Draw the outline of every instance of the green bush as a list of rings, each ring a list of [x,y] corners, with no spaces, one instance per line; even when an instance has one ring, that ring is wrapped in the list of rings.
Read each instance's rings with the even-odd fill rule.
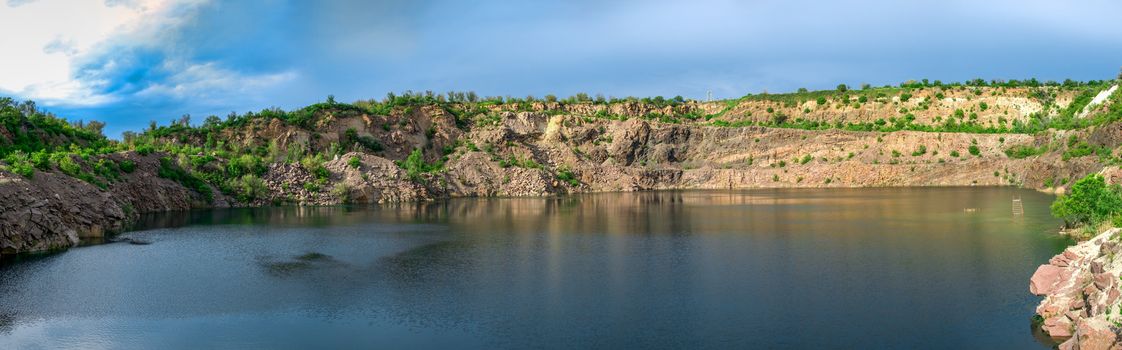
[[[330,176],[330,172],[324,165],[320,165],[310,170],[316,179],[323,180],[327,180]]]
[[[441,169],[443,165],[442,163],[429,164],[425,162],[422,149],[414,149],[411,153],[405,160],[396,162],[399,167],[406,171],[407,174],[411,179],[416,180],[420,179],[420,175],[424,173],[428,173],[437,171]]]
[[[580,185],[579,181],[576,177],[568,168],[562,168],[558,170],[556,177],[559,180],[566,182],[570,185],[575,187]]]
[[[238,179],[238,193],[241,200],[246,202],[264,198],[268,191],[268,189],[261,178],[253,174],[247,174]]]
[[[499,160],[500,167],[507,168],[512,166],[517,167],[533,169],[537,169],[542,167],[541,165],[531,158],[521,159],[513,155],[508,158]]]
[[[164,178],[178,182],[188,188],[192,189],[204,197],[209,202],[213,202],[213,192],[208,184],[189,172],[183,169],[167,156],[160,158],[160,167],[157,173],[159,177]]]
[[[1038,148],[1036,147],[1025,145],[1016,145],[1004,151],[1006,155],[1010,158],[1017,159],[1021,159],[1037,155],[1042,154],[1046,151],[1046,147],[1042,147]]]
[[[1095,148],[1083,141],[1078,139],[1074,135],[1069,139],[1067,148],[1062,155],[1062,159],[1065,160],[1087,156],[1095,153]]]
[[[915,156],[921,156],[927,153],[927,149],[925,145],[921,145],[910,155]]]
[[[970,145],[968,148],[968,152],[972,155],[976,156],[980,156],[980,150],[978,146],[976,145]]]
[[[361,161],[360,157],[356,156],[352,156],[348,161],[348,165],[352,168],[356,169],[360,167],[361,163]]]
[[[4,160],[8,165],[8,170],[16,174],[29,179],[33,177],[35,169],[28,155],[21,151],[17,151],[8,155]]]
[[[352,128],[348,128],[345,132],[344,136],[348,144],[357,144],[367,151],[376,152],[382,151],[383,147],[377,140],[370,136],[359,136],[356,129]]]
[[[787,117],[784,113],[780,112],[781,113],[776,113],[774,114],[772,120],[775,126],[781,126],[786,124],[788,120],[788,115]]]
[[[119,166],[120,170],[121,170],[126,173],[131,173],[135,171],[136,165],[134,161],[130,160],[124,160],[120,162]]]
[[[310,192],[318,192],[320,189],[320,185],[316,182],[306,182],[302,185],[304,189]]]
[[[1102,175],[1092,174],[1075,182],[1068,193],[1057,198],[1051,206],[1051,211],[1054,216],[1063,220],[1069,225],[1093,225],[1102,222],[1119,213],[1119,209],[1122,208],[1122,196],[1118,185],[1108,186]]]
[[[343,203],[349,203],[351,198],[350,199],[351,190],[349,186],[344,183],[338,183],[334,185],[330,193],[337,198]]]

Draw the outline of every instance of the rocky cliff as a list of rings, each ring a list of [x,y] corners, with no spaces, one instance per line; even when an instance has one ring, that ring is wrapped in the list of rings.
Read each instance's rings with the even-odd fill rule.
[[[110,157],[133,160],[137,165],[137,169],[103,190],[89,183],[61,173],[43,172],[31,179],[0,171],[0,256],[64,249],[78,244],[81,239],[98,239],[126,229],[141,213],[230,206],[230,198],[220,195],[212,201],[204,201],[200,195],[176,182],[156,176],[159,163],[157,155],[141,156],[135,153],[120,153]]]
[[[1122,237],[1119,229],[1113,228],[1089,240],[1068,248],[1037,269],[1031,279],[1029,289],[1032,294],[1046,296],[1036,309],[1038,326],[1060,343],[1059,349],[1122,349],[1122,339],[1118,335],[1122,330],[1122,264],[1122,258],[1116,258],[1122,251]]]
[[[150,133],[156,152],[124,151],[96,157],[136,163],[136,170],[100,185],[53,169],[39,170],[29,178],[0,169],[0,255],[61,249],[77,244],[80,239],[125,230],[140,213],[232,206],[367,204],[468,196],[538,196],[570,193],[667,189],[735,189],[789,187],[971,186],[1009,185],[1061,191],[1069,181],[1103,169],[1122,140],[1122,122],[1074,130],[1048,130],[1033,134],[989,132],[983,133],[914,131],[851,131],[827,126],[800,128],[760,124],[761,115],[801,114],[800,122],[871,122],[879,120],[908,111],[925,129],[956,110],[972,111],[979,123],[995,127],[1014,122],[1028,122],[1032,113],[1065,107],[1075,97],[1071,91],[1055,90],[1045,105],[1019,91],[951,89],[920,91],[909,98],[881,95],[863,104],[846,97],[846,103],[789,102],[755,99],[708,103],[692,102],[663,106],[632,102],[604,104],[539,102],[517,106],[509,104],[462,110],[462,106],[437,104],[392,108],[378,115],[350,105],[333,104],[317,109],[303,125],[280,117],[256,116],[225,126],[181,127]],[[256,176],[233,179],[229,170],[247,156],[264,161]],[[326,159],[312,167],[292,157],[292,153],[325,155]],[[176,173],[199,174],[205,183],[179,180]],[[419,167],[404,164],[413,153],[422,155]],[[1010,156],[1017,147],[1032,149],[1029,155]]]

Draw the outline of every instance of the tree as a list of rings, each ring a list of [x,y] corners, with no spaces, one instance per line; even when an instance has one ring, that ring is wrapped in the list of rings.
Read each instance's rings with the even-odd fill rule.
[[[103,136],[103,128],[107,125],[103,122],[97,121],[89,121],[84,127],[84,129],[88,130],[96,134],[96,135]]]
[[[840,92],[844,92],[848,91],[848,86],[845,84],[839,84],[836,89],[836,90]]]
[[[773,122],[777,125],[782,125],[786,123],[788,119],[788,118],[785,114],[781,113],[775,113],[773,117]]]
[[[209,115],[204,121],[204,127],[209,128],[214,128],[218,126],[222,122],[220,118],[218,116],[214,115]]]
[[[1108,186],[1101,174],[1092,174],[1074,183],[1071,189],[1070,193],[1057,198],[1051,206],[1052,215],[1063,220],[1068,224],[1095,224],[1103,221],[1118,213],[1122,206],[1122,198],[1119,194],[1119,185]]]

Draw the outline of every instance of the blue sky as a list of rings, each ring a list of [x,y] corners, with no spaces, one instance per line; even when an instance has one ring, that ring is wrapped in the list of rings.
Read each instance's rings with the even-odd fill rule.
[[[702,99],[710,89],[716,97],[735,97],[750,93],[830,88],[840,83],[885,85],[918,78],[947,80],[1037,78],[1045,80],[1114,78],[1122,64],[1122,4],[1115,1],[717,1],[468,1],[99,0],[0,0],[0,47],[5,47],[0,73],[0,95],[37,100],[41,106],[69,118],[106,120],[109,136],[190,113],[197,121],[210,114],[222,115],[275,106],[288,109],[323,100],[329,93],[342,101],[384,96],[390,90],[473,90],[482,95],[568,95],[578,92],[616,96],[680,95]]]

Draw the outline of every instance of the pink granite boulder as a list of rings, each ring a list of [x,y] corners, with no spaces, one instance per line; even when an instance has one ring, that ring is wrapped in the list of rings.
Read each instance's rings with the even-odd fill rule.
[[[1045,295],[1054,291],[1056,286],[1061,279],[1061,275],[1064,269],[1060,267],[1055,266],[1048,264],[1050,265],[1041,265],[1031,277],[1029,289],[1032,294],[1037,295]]]

